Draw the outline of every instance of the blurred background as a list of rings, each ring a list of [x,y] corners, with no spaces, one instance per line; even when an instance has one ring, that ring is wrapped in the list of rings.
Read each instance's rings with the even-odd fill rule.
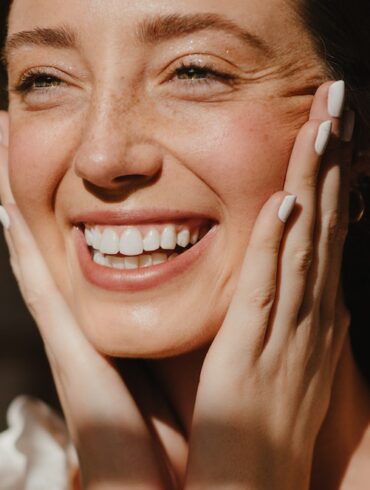
[[[38,397],[55,407],[59,407],[56,394],[41,340],[38,334],[37,329],[25,307],[19,293],[8,262],[8,253],[2,231],[0,231],[0,432],[6,428],[6,411],[10,402],[19,394],[26,394]],[[5,71],[1,66],[0,73],[0,108],[4,109],[7,105],[6,95],[3,89],[6,85]],[[5,14],[7,7],[7,1],[1,0],[0,7],[1,27],[0,25],[1,45],[2,47],[5,34]]]

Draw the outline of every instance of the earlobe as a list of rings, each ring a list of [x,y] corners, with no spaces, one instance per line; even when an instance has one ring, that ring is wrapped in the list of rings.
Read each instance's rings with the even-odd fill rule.
[[[0,144],[4,146],[8,147],[9,141],[9,116],[7,111],[0,111]]]

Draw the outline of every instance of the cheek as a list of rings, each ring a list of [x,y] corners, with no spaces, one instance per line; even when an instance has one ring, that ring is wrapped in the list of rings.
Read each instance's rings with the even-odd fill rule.
[[[11,139],[9,147],[9,170],[11,187],[16,201],[21,211],[32,231],[55,278],[61,279],[59,285],[63,291],[69,284],[66,275],[64,242],[60,227],[56,226],[56,217],[59,211],[55,209],[55,198],[58,187],[65,173],[67,159],[65,142],[71,137],[67,125],[62,121],[45,122],[34,117],[32,121],[14,121],[11,127]]]
[[[11,137],[9,149],[9,170],[11,186],[16,200],[22,212],[31,224],[35,218],[35,214],[47,211],[52,212],[55,192],[66,170],[65,147],[64,142],[68,141],[68,128],[61,120],[45,121],[40,118],[34,118],[30,121],[26,118],[21,121],[11,121]]]
[[[192,124],[192,128],[185,132],[174,124],[172,132],[177,149],[182,148],[182,154],[187,156],[188,165],[192,166],[191,170],[217,194],[225,206],[226,212],[234,212],[238,210],[245,213],[254,214],[252,209],[258,210],[263,202],[272,194],[283,187],[287,167],[291,150],[297,130],[293,125],[285,124],[281,119],[281,109],[266,108],[261,105],[241,104],[237,109],[214,113],[210,110],[199,117],[197,125]],[[275,124],[279,119],[279,112],[281,124]]]

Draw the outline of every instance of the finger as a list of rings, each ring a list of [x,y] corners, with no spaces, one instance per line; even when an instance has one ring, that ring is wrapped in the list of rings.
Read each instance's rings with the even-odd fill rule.
[[[348,147],[336,153],[338,161],[323,169],[319,185],[319,198],[317,214],[317,221],[314,239],[314,255],[311,269],[308,276],[306,294],[302,306],[302,316],[311,309],[313,300],[320,306],[321,325],[328,325],[333,322],[323,321],[334,317],[334,309],[341,271],[343,248],[348,229],[348,206],[350,174],[350,161],[351,149]]]
[[[333,132],[335,133],[336,128],[340,126],[341,119],[346,102],[346,97],[345,84],[341,79],[337,81],[329,81],[324,83],[318,88],[313,101],[310,112],[310,119],[316,119],[331,118],[333,122]]]
[[[279,301],[274,312],[275,323],[280,326],[275,329],[276,334],[270,343],[275,353],[280,351],[292,334],[290,325],[297,325],[298,318],[308,289],[307,282],[315,255],[314,240],[317,217],[317,208],[318,184],[320,177],[321,167],[325,167],[326,163],[323,159],[328,146],[335,121],[329,118],[329,105],[332,113],[335,105],[337,115],[342,105],[334,91],[337,100],[335,104],[329,101],[330,86],[335,85],[331,82],[320,87],[315,95],[309,120],[299,133],[293,149],[284,188],[299,195],[298,204],[301,211],[295,222],[290,223],[289,230],[283,243],[282,248],[278,285],[279,291]],[[331,131],[323,138],[322,128],[331,126]],[[310,298],[313,293],[309,292]]]
[[[343,113],[336,130],[337,141],[329,149],[326,156],[327,173],[323,175],[320,191],[321,201],[318,206],[321,225],[317,231],[315,241],[320,244],[320,233],[322,236],[320,249],[317,256],[326,256],[330,259],[324,263],[328,266],[318,273],[322,280],[317,282],[317,293],[322,295],[321,313],[323,314],[323,324],[333,323],[325,320],[333,315],[334,305],[340,278],[344,242],[348,231],[350,179],[350,168],[353,152],[352,138],[355,126],[355,113],[347,108]],[[313,107],[312,112],[319,116],[320,107]],[[328,83],[326,89],[330,91],[336,85]]]
[[[306,292],[301,311],[303,317],[312,309],[314,300],[320,306],[321,318],[320,325],[333,325],[333,319],[335,303],[341,270],[342,255],[344,242],[348,227],[348,202],[350,178],[350,165],[352,153],[352,147],[349,143],[352,137],[355,119],[352,111],[346,110],[342,118],[332,122],[336,139],[329,147],[326,153],[320,176],[318,198],[316,227],[314,237],[314,254],[311,268],[308,276]],[[326,84],[320,89],[327,92],[332,114],[341,115],[341,97],[343,101],[344,85],[343,81]],[[326,107],[315,103],[311,111],[316,117],[326,117]],[[330,104],[330,97],[336,101],[338,106],[336,111],[333,103]],[[339,96],[335,93],[339,88]],[[322,327],[319,332],[324,332]]]
[[[273,313],[274,323],[278,326],[271,331],[271,336],[269,340],[269,350],[274,349],[277,353],[285,345],[291,333],[292,325],[296,326],[297,318],[303,300],[307,277],[311,264],[313,250],[312,243],[316,218],[316,206],[317,182],[322,152],[329,139],[331,126],[327,121],[310,120],[303,126],[298,135],[292,153],[285,186],[286,190],[293,188],[298,196],[297,203],[297,212],[288,225],[286,234],[282,242],[277,283],[279,301],[275,304]]]
[[[91,369],[98,363],[105,363],[104,359],[94,354],[94,350],[86,340],[64,299],[55,284],[40,253],[32,235],[16,206],[8,204],[6,208],[10,218],[11,225],[7,232],[10,238],[12,258],[17,265],[19,271],[20,287],[27,305],[37,323],[48,353],[54,366],[62,379],[72,386],[78,382],[77,372],[83,379],[83,373],[88,373],[86,362],[92,361]]]
[[[239,372],[243,361],[248,359],[252,362],[259,356],[264,346],[265,334],[269,324],[271,308],[275,300],[276,284],[276,278],[280,245],[285,228],[285,223],[294,207],[297,197],[280,192],[271,197],[263,207],[257,219],[252,232],[236,289],[222,327],[212,345],[212,349],[219,345],[223,353],[216,355],[229,359],[229,365],[237,361]]]

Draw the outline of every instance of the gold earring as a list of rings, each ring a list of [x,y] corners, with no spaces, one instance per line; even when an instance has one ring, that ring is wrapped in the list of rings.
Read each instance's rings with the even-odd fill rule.
[[[350,191],[349,208],[349,215],[350,223],[355,224],[360,222],[364,216],[366,208],[365,200],[362,193],[359,189],[353,189]]]

